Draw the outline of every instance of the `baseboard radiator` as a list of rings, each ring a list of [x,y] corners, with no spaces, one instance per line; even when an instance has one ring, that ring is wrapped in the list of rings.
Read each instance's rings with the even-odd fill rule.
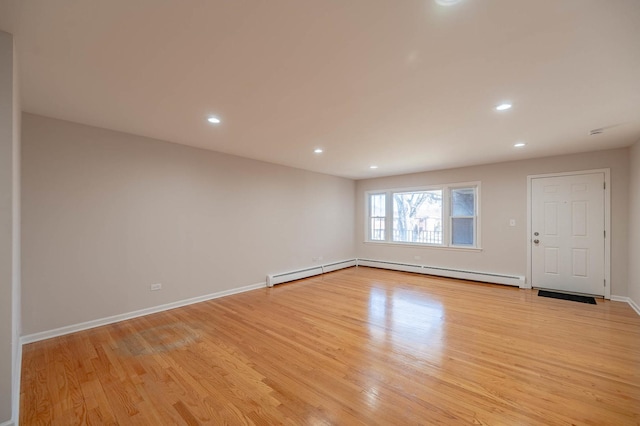
[[[365,259],[349,259],[315,266],[282,273],[267,275],[266,283],[268,287],[273,287],[274,285],[301,279],[337,270],[355,266],[363,266],[408,272],[476,281],[516,286],[523,288],[527,288],[525,282],[525,277],[512,275],[464,270],[388,261]]]
[[[350,267],[356,266],[358,260],[354,259],[350,259],[348,260],[343,260],[292,271],[281,273],[267,275],[267,279],[266,282],[268,287],[273,287],[274,285],[322,274]]]
[[[525,277],[521,276],[507,275],[502,274],[472,271],[437,267],[405,263],[375,260],[365,259],[357,259],[357,265],[408,272],[446,277],[499,284],[517,286],[521,288],[525,288]]]

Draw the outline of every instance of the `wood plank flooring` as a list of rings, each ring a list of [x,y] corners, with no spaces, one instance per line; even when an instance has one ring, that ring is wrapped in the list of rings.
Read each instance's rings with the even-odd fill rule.
[[[626,303],[598,300],[597,306],[539,297],[535,291],[359,267],[286,284],[222,298],[24,346],[20,424],[221,425],[285,424],[296,425],[403,425],[407,424],[560,425],[640,425],[640,318]]]

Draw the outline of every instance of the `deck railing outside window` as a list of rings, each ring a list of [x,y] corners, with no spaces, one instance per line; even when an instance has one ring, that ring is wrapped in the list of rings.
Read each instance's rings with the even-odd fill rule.
[[[393,241],[398,242],[409,242],[431,244],[442,244],[442,231],[428,231],[424,230],[420,231],[406,230],[404,231],[394,230]]]

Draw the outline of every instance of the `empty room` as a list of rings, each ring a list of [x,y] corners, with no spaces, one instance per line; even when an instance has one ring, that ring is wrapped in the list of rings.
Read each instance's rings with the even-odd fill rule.
[[[640,3],[636,0],[268,0],[0,0],[0,426],[48,424],[55,425],[640,425]]]

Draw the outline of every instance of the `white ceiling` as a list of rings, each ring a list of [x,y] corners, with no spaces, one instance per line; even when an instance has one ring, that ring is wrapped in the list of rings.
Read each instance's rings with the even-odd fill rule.
[[[0,0],[0,29],[14,33],[19,57],[23,110],[33,113],[350,178],[362,178],[627,146],[640,139],[640,0],[464,0],[448,8],[427,0]],[[493,107],[506,99],[515,105],[510,111],[496,112]],[[223,121],[215,127],[205,120],[212,113]],[[588,136],[590,129],[607,128],[603,135]],[[525,149],[512,148],[516,141],[526,141]],[[317,146],[326,149],[321,156],[312,152]]]

